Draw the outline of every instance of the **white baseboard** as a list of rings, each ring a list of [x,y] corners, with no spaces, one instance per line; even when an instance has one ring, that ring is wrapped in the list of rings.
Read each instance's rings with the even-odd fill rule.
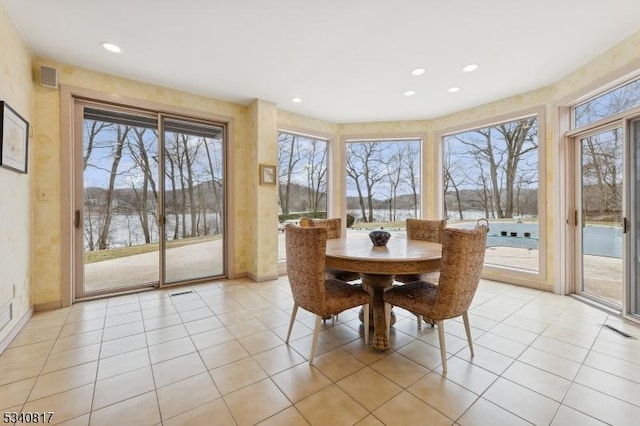
[[[1,355],[8,346],[9,346],[12,341],[17,335],[32,316],[34,312],[34,308],[32,305],[23,315],[13,328],[0,342],[0,353]]]
[[[274,275],[264,276],[259,277],[254,274],[250,273],[247,273],[247,277],[255,282],[261,282],[277,280],[278,279],[278,275]]]

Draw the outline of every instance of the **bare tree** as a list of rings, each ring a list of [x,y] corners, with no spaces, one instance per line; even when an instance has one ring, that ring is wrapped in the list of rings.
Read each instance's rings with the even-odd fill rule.
[[[176,165],[179,147],[177,134],[173,134],[173,138],[165,137],[165,176],[168,178],[171,185],[171,201],[170,205],[166,200],[164,204],[169,204],[174,215],[174,221],[173,240],[179,239],[180,221],[180,217],[179,213],[177,187],[176,183],[177,179],[176,173],[177,169]]]
[[[496,218],[496,213],[494,207],[493,192],[489,183],[490,178],[485,170],[485,164],[480,157],[475,157],[474,160],[476,161],[478,174],[476,177],[480,185],[476,187],[475,192],[478,197],[480,206],[484,212],[486,218]]]
[[[137,127],[132,129],[133,136],[133,141],[128,140],[128,147],[138,173],[142,172],[143,178],[142,187],[139,191],[135,179],[132,183],[132,190],[136,196],[137,202],[134,207],[138,215],[140,221],[145,242],[147,244],[151,242],[151,236],[149,224],[149,214],[155,218],[158,195],[156,186],[154,170],[158,167],[152,167],[151,161],[157,162],[157,154],[153,156],[153,160],[150,160],[148,151],[153,150],[157,143],[157,135],[154,131],[154,136],[145,143],[145,134],[150,130]],[[149,195],[150,190],[154,201],[150,204]]]
[[[463,209],[459,185],[465,185],[465,177],[458,177],[458,163],[452,159],[453,155],[451,149],[446,149],[444,157],[444,182],[445,206],[445,217],[448,217],[450,209],[447,195],[451,189],[453,190],[459,217],[460,220],[463,220]]]
[[[517,176],[520,170],[519,166],[521,161],[526,154],[530,152],[538,149],[538,145],[532,136],[534,132],[537,136],[537,118],[531,117],[513,122],[505,123],[497,126],[497,131],[501,134],[506,145],[507,156],[506,160],[505,175],[506,180],[505,185],[506,196],[505,205],[505,216],[509,218],[513,217],[513,211],[515,203],[514,192]]]
[[[355,183],[363,216],[363,220],[367,222],[374,222],[374,217],[373,212],[374,208],[373,203],[375,193],[375,189],[380,182],[385,178],[384,169],[380,166],[381,160],[380,156],[383,149],[379,142],[349,142],[347,149],[347,155],[346,166],[347,176],[352,179]],[[365,199],[367,211],[365,210]],[[364,193],[362,186],[364,186]]]
[[[183,181],[186,181],[188,197],[189,211],[191,219],[191,236],[198,236],[197,219],[197,206],[194,188],[194,163],[195,163],[200,145],[199,143],[191,143],[195,140],[193,136],[186,134],[180,134],[180,138],[182,145],[186,168],[186,176],[182,175]],[[184,192],[184,184],[183,186],[183,194]]]
[[[93,188],[85,188],[84,193],[84,235],[87,247],[91,251],[96,250],[97,236],[102,226],[102,222],[99,217],[103,214],[98,204],[101,197],[99,191]],[[92,120],[84,120],[83,124],[84,128],[83,147],[83,173],[89,166],[95,167],[91,162],[91,157],[99,135],[104,134],[103,130],[112,128],[111,124],[100,121]]]
[[[487,179],[484,179],[484,172],[478,175],[483,186],[490,185],[491,190],[486,195],[490,193],[493,199],[492,205],[498,218],[513,217],[514,201],[514,191],[520,168],[520,162],[531,152],[537,150],[537,117],[529,117],[453,136],[457,141],[466,146],[468,155],[473,157],[478,165],[486,166]],[[473,139],[473,134],[481,136]]]
[[[579,126],[594,122],[606,117],[640,106],[640,80],[635,80],[625,85],[615,89],[603,95],[579,105],[575,109],[575,125]]]
[[[102,221],[103,215],[100,206],[103,197],[102,194],[103,190],[99,188],[84,188],[84,220],[83,232],[87,247],[89,251],[93,251],[97,249],[97,237],[96,235],[102,227]]]
[[[280,204],[283,214],[290,214],[291,189],[293,173],[296,166],[300,159],[297,143],[298,136],[281,132],[279,135],[278,154],[279,172],[279,192]]]
[[[94,146],[97,136],[106,128],[110,128],[112,124],[94,120],[84,120],[85,136],[83,140],[84,144],[83,163],[83,171],[85,171],[89,162]]]
[[[307,181],[307,194],[310,211],[315,212],[322,210],[326,210],[326,204],[323,208],[322,204],[323,198],[326,203],[327,177],[327,171],[326,154],[327,156],[326,142],[322,143],[316,139],[311,139],[308,149],[306,149],[303,155],[303,160],[306,160],[305,166]]]
[[[207,157],[210,176],[209,186],[213,194],[213,204],[212,208],[214,215],[214,233],[219,234],[220,232],[220,222],[219,218],[222,210],[222,200],[221,196],[222,190],[222,186],[220,183],[223,171],[222,166],[222,160],[218,155],[216,148],[216,141],[209,138],[203,138],[203,141]]]
[[[412,199],[413,217],[418,217],[419,198],[420,176],[420,148],[418,144],[408,144],[407,149],[407,154],[405,174],[405,178],[408,182],[410,187]]]
[[[522,216],[529,214],[535,214],[537,211],[537,192],[530,189],[534,183],[537,183],[537,179],[533,176],[529,174],[520,175],[516,184],[516,194],[515,207],[517,215]]]
[[[105,219],[98,238],[98,249],[101,250],[108,248],[109,234],[113,211],[115,182],[118,174],[118,169],[121,159],[125,140],[131,129],[129,126],[117,125],[116,128],[116,138],[115,145],[113,148],[113,161],[111,167],[108,188],[106,194]]]
[[[389,184],[389,221],[396,221],[396,216],[398,204],[398,188],[402,182],[403,172],[403,167],[405,166],[406,158],[406,147],[402,145],[398,147],[397,152],[390,157],[385,166],[386,173]]]
[[[622,155],[622,133],[619,128],[582,139],[582,164],[583,186],[583,203],[587,213],[596,213],[601,214],[621,211]]]

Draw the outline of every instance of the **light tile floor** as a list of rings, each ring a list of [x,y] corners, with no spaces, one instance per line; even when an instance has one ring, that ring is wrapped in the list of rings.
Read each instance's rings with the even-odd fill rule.
[[[391,333],[391,350],[381,354],[364,344],[356,309],[342,313],[334,327],[328,321],[321,332],[318,354],[313,367],[307,363],[312,334],[313,316],[300,310],[289,347],[284,343],[292,302],[286,277],[274,282],[256,283],[246,280],[223,281],[76,304],[70,308],[35,314],[0,358],[0,412],[54,412],[52,422],[70,425],[341,425],[527,425],[637,425],[640,414],[640,340],[626,339],[602,326],[607,323],[640,338],[640,328],[573,299],[529,289],[487,281],[481,283],[470,314],[476,355],[471,359],[460,319],[446,321],[448,374],[443,378],[436,330],[424,324],[419,330],[414,315],[396,308],[397,322]]]

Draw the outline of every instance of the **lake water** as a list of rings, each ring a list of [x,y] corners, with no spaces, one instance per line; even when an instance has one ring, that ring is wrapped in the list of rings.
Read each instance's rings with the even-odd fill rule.
[[[114,248],[140,245],[145,244],[144,235],[139,217],[134,214],[130,215],[126,214],[114,214],[112,217],[108,241],[110,248]],[[150,216],[149,223],[151,242],[158,243],[158,225],[154,218]],[[175,215],[168,215],[166,228],[168,235],[172,236],[175,223]],[[94,239],[98,238],[101,219],[99,215],[94,215],[93,231]],[[87,236],[87,230],[90,222],[89,218],[85,215],[85,245],[84,249],[88,251]],[[208,226],[212,227],[217,214],[207,213],[207,220]],[[185,217],[185,222],[188,233],[191,229],[191,217],[188,213]],[[209,234],[213,233],[210,228]],[[179,229],[182,230],[182,225]]]
[[[532,249],[537,249],[539,237],[537,224],[527,223],[519,223],[515,221],[489,221],[490,229],[487,240],[487,247],[508,247]],[[583,245],[585,254],[618,258],[622,258],[622,228],[616,227],[587,225],[583,230]],[[129,215],[117,214],[113,216],[110,237],[110,247],[114,248],[132,245],[144,244],[144,238],[137,215]],[[449,220],[449,226],[472,228],[477,224],[473,221],[458,223],[454,220]],[[403,221],[408,217],[413,217],[413,211],[398,211],[397,221]],[[152,229],[152,242],[158,242],[158,229],[155,223]],[[167,216],[167,229],[173,230],[174,216]],[[190,216],[186,215],[187,228],[190,229]],[[208,220],[210,224],[214,218],[214,214],[208,214]],[[97,225],[94,223],[94,235],[97,236]],[[530,237],[524,237],[525,232],[530,233]],[[506,232],[506,236],[502,236],[500,232]],[[510,236],[512,232],[516,233],[515,237]]]
[[[519,223],[515,219],[511,221],[490,221],[490,229],[487,240],[487,247],[508,247],[532,249],[537,249],[539,240],[538,225],[534,223]],[[583,242],[584,254],[618,258],[622,258],[622,231],[621,227],[597,226],[589,225],[583,229]],[[464,219],[472,222],[457,222],[457,215],[451,214],[449,220],[449,226],[454,226],[466,228],[472,228],[477,224],[473,221],[484,217],[484,211],[463,211]],[[401,210],[397,212],[397,221],[403,221],[409,217],[414,217],[413,211]],[[389,210],[375,209],[374,217],[388,220]],[[361,217],[361,210],[349,210],[350,213],[357,217]],[[525,232],[530,233],[529,237],[524,236]],[[515,237],[510,236],[512,232],[516,233]],[[506,236],[502,236],[501,232],[506,232]]]

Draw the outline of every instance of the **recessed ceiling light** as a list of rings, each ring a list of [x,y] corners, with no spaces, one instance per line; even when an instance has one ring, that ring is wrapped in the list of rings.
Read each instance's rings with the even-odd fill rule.
[[[462,70],[465,72],[470,72],[474,71],[478,68],[478,64],[470,64],[468,65],[464,66]]]
[[[424,68],[417,68],[411,71],[412,76],[413,75],[416,76],[423,75],[426,71],[426,69]]]
[[[412,90],[407,90],[409,91],[405,91],[404,94],[406,96],[412,96],[416,94],[416,91]]]
[[[452,87],[448,89],[448,92],[451,93],[455,93],[461,90],[460,89],[459,87]]]
[[[108,51],[114,53],[120,53],[121,51],[120,47],[112,43],[104,41],[100,43],[103,48]]]
[[[296,103],[301,103],[302,101],[303,100],[299,97],[293,97],[292,99],[291,97],[291,102]]]

